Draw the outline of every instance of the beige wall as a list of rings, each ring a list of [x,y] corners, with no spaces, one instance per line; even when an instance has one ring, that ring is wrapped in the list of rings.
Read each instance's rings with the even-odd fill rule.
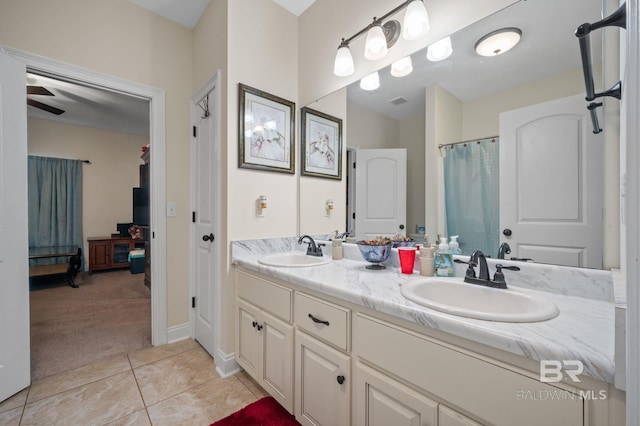
[[[347,101],[347,115],[349,126],[346,139],[349,147],[362,149],[398,148],[399,125],[398,121],[354,102]]]
[[[92,163],[83,165],[83,234],[85,241],[84,252],[88,254],[87,237],[108,236],[117,231],[116,223],[128,223],[132,221],[132,187],[139,187],[139,171],[141,147],[148,143],[148,138],[134,135],[35,118],[28,118],[28,155],[88,160]]]
[[[398,148],[407,148],[407,214],[406,218],[407,234],[417,233],[416,226],[425,226],[425,164],[424,160],[425,156],[425,120],[423,116],[420,116],[404,120],[399,123],[398,142]]]
[[[177,217],[167,219],[167,326],[183,324],[189,321],[189,223],[190,218],[189,187],[189,99],[193,91],[193,32],[124,0],[61,0],[53,2],[46,0],[2,0],[0,19],[0,44],[111,75],[166,90],[166,200],[177,202]]]

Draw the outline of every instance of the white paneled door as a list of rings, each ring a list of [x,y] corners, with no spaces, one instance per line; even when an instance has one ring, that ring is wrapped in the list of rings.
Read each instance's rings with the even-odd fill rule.
[[[26,65],[8,56],[0,48],[0,402],[30,385],[30,330],[29,307],[28,257],[27,187]]]
[[[393,236],[397,234],[406,235],[406,180],[407,166],[406,149],[361,149],[356,152],[355,227],[355,233],[358,240],[375,238],[377,236]]]
[[[537,262],[602,269],[603,204],[603,137],[593,133],[590,118],[583,95],[577,95],[511,111],[500,114],[500,214],[501,242],[508,242],[512,251],[511,255],[520,258],[530,258]]]
[[[194,160],[195,167],[193,184],[195,193],[193,219],[195,227],[194,234],[195,287],[194,312],[194,337],[213,357],[215,353],[215,322],[218,317],[216,299],[217,295],[215,281],[219,275],[218,261],[219,251],[219,244],[217,208],[219,187],[218,176],[219,146],[217,122],[218,113],[217,97],[215,91],[219,89],[214,86],[213,91],[209,93],[199,102],[198,117],[194,125]]]

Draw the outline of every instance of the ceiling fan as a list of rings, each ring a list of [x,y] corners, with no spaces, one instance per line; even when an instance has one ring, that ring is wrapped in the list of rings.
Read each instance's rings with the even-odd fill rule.
[[[27,104],[34,107],[48,112],[57,115],[59,115],[65,112],[64,110],[46,104],[34,99],[27,97]],[[53,96],[56,96],[43,86],[29,85],[27,87],[27,95]]]

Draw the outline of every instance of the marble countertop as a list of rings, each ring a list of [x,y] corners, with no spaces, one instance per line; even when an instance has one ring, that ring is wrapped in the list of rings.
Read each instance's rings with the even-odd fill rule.
[[[268,253],[300,250],[299,246],[286,239],[279,241],[271,239],[267,245],[244,241],[232,242],[232,262],[250,270],[361,306],[419,324],[434,329],[535,360],[580,360],[584,366],[583,374],[610,383],[614,382],[615,305],[610,301],[558,293],[540,292],[554,301],[561,313],[551,320],[531,323],[508,323],[479,320],[455,316],[423,307],[404,298],[400,291],[402,284],[421,278],[419,274],[403,275],[392,261],[384,271],[373,271],[366,269],[367,262],[358,259],[357,246],[353,245],[356,255],[345,244],[345,258],[322,266],[295,268],[270,267],[258,263],[258,259]],[[522,292],[537,292],[528,288],[518,287]],[[506,272],[508,285],[515,288]]]

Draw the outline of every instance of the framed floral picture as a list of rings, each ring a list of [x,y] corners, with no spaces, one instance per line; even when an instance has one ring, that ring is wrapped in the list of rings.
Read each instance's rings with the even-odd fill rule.
[[[342,176],[342,120],[318,111],[304,107],[301,111],[301,135],[302,175],[341,180]]]
[[[295,170],[294,165],[295,153],[294,137],[295,103],[240,83],[239,88],[239,167],[294,174]]]

